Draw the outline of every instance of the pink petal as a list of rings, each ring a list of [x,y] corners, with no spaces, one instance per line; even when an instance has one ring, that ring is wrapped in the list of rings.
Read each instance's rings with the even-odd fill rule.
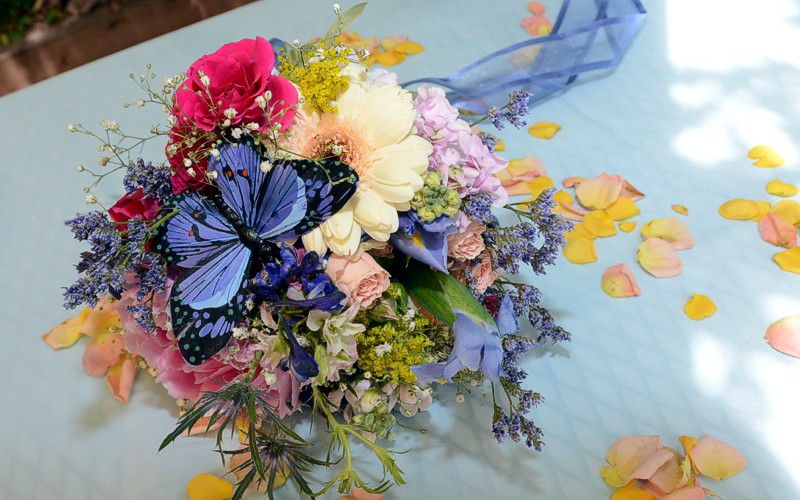
[[[709,436],[705,436],[698,441],[690,450],[690,455],[693,462],[698,471],[702,474],[716,480],[721,480],[738,474],[746,468],[747,462],[743,454],[733,446]]]
[[[777,214],[770,212],[765,215],[759,222],[759,232],[763,240],[774,245],[789,248],[797,246],[797,234],[793,225]]]
[[[702,486],[696,485],[678,490],[661,498],[661,500],[705,500],[706,496],[706,492]]]
[[[112,366],[117,363],[122,353],[123,346],[123,342],[119,333],[103,333],[88,344],[84,353],[83,363],[86,373],[93,376],[102,376]]]
[[[619,298],[631,297],[640,295],[640,290],[636,280],[630,268],[627,264],[622,263],[608,268],[604,272],[601,279],[601,286],[604,292],[612,297]]]
[[[652,220],[641,228],[642,235],[646,238],[655,237],[668,241],[675,250],[692,249],[695,243],[693,238],[686,226],[679,220],[673,217],[658,219]]]
[[[674,248],[666,241],[659,238],[651,237],[639,245],[637,258],[643,269],[653,276],[659,278],[673,277],[679,275],[682,271],[682,263]]]
[[[773,348],[785,354],[800,358],[800,315],[793,315],[781,319],[770,325],[764,337]]]
[[[606,483],[614,487],[622,487],[633,479],[647,479],[655,473],[672,455],[671,451],[664,449],[660,436],[630,436],[623,438],[617,439],[607,453],[606,460],[610,465],[601,469],[601,474]]]
[[[565,178],[562,182],[563,187],[568,189],[576,186],[585,179],[581,178],[583,177],[572,176],[574,177],[569,177]]]
[[[621,195],[625,181],[622,177],[609,175],[604,173],[597,177],[581,181],[575,188],[575,194],[580,204],[587,208],[594,210],[601,210],[606,208],[612,204]]]
[[[545,175],[545,169],[541,161],[530,155],[525,157],[511,160],[507,168],[495,174],[501,181],[503,187],[505,187],[509,195],[520,195],[529,194],[528,183],[541,176]]]
[[[651,476],[643,488],[657,497],[661,497],[685,486],[689,481],[691,477],[689,472],[691,466],[686,462],[687,469],[682,466],[684,460],[683,456],[674,450],[670,449],[672,454],[671,458],[660,467],[656,473]]]
[[[134,380],[137,372],[138,360],[136,356],[130,357],[123,355],[118,363],[109,368],[106,381],[110,391],[115,398],[124,403],[128,402]]]
[[[533,14],[537,16],[541,16],[545,14],[546,6],[541,2],[529,2],[527,6],[528,10]]]

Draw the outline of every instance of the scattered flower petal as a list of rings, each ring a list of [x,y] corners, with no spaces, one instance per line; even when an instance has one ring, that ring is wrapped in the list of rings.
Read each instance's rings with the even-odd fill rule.
[[[688,216],[689,214],[688,209],[686,206],[677,204],[672,204],[674,205],[671,205],[672,210],[677,213],[684,216]]]
[[[741,199],[735,199],[722,204],[718,210],[721,216],[727,219],[734,220],[748,220],[758,215],[759,209],[755,202],[751,200]]]
[[[775,254],[773,258],[782,270],[795,273],[800,274],[800,247],[796,246],[784,251]]]
[[[752,165],[762,168],[770,168],[782,166],[784,163],[784,158],[781,156],[770,147],[765,145],[758,145],[750,150],[748,154],[749,158],[756,160]]]
[[[778,215],[791,224],[796,225],[800,222],[800,204],[793,200],[783,200],[775,204],[773,211],[776,215]]]
[[[645,490],[654,494],[658,499],[689,484],[692,477],[690,461],[674,450],[668,448],[673,456],[655,472],[648,480],[644,487]]]
[[[636,479],[646,479],[653,475],[659,468],[671,458],[672,452],[664,448],[660,436],[631,436],[617,439],[609,450],[605,458],[609,465],[601,468],[601,475],[606,483],[613,487],[621,487]]]
[[[44,341],[54,349],[59,349],[69,347],[75,344],[81,336],[84,324],[92,309],[87,306],[76,316],[64,321],[55,327],[42,337]]]
[[[552,196],[557,205],[553,209],[553,214],[559,214],[568,219],[578,221],[582,220],[584,215],[588,213],[588,211],[574,204],[574,201],[570,194],[563,190],[559,190]]]
[[[648,492],[634,485],[627,485],[615,491],[611,496],[611,500],[654,500],[657,498]]]
[[[698,441],[696,438],[689,436],[680,436],[679,441],[684,449],[684,453],[688,456],[692,448]]]
[[[541,176],[526,184],[527,188],[531,195],[532,195],[533,199],[528,201],[534,201],[541,193],[547,189],[554,187],[554,182],[550,177],[546,176]]]
[[[115,398],[123,403],[127,403],[131,393],[134,380],[137,372],[138,363],[138,359],[135,355],[130,357],[123,355],[119,362],[108,369],[106,380],[110,391]]]
[[[534,37],[542,36],[550,34],[552,31],[552,24],[550,20],[543,16],[535,16],[530,16],[523,19],[520,24],[527,33]]]
[[[738,474],[746,468],[747,462],[743,454],[738,450],[732,446],[716,439],[710,436],[705,436],[698,441],[691,449],[689,453],[698,471],[702,474],[716,480],[721,480]]]
[[[528,10],[534,15],[541,16],[545,14],[546,10],[546,6],[541,2],[529,2],[527,5]]]
[[[624,181],[620,176],[613,176],[606,174],[602,174],[597,177],[580,181],[575,187],[575,194],[579,203],[584,207],[595,210],[599,210],[606,209],[616,201],[622,193]]]
[[[571,231],[565,233],[565,237],[567,241],[577,238],[582,238],[595,239],[598,235],[594,232],[590,231],[582,222],[574,225]]]
[[[716,304],[714,303],[712,299],[705,295],[699,294],[693,294],[689,300],[685,305],[684,310],[685,314],[691,319],[696,320],[700,320],[711,316],[716,312],[717,308]]]
[[[418,54],[424,51],[424,48],[419,43],[411,41],[404,41],[394,46],[392,50],[403,53],[409,55],[413,55]]]
[[[679,275],[682,271],[682,263],[675,250],[669,242],[659,238],[651,237],[646,240],[638,246],[638,252],[637,259],[643,269],[653,276],[659,278],[665,278]]]
[[[622,195],[628,197],[634,202],[644,198],[646,195],[637,189],[625,179],[621,176],[617,176],[623,181],[623,188]]]
[[[695,243],[690,233],[684,224],[679,220],[673,217],[668,218],[655,219],[641,227],[641,232],[644,238],[656,237],[669,242],[675,250],[692,249]]]
[[[791,248],[797,246],[797,234],[793,225],[775,213],[769,212],[759,222],[759,233],[763,240],[776,246]]]
[[[406,54],[398,51],[391,50],[391,51],[382,52],[377,54],[375,59],[377,63],[387,67],[391,67],[400,63],[406,58]]]
[[[773,195],[785,197],[789,197],[798,194],[799,190],[796,186],[776,179],[776,180],[771,181],[767,184],[766,189],[768,193]]]
[[[601,280],[601,287],[604,292],[610,296],[616,298],[622,298],[640,296],[640,290],[633,274],[630,268],[627,264],[622,263],[608,268],[603,274]]]
[[[758,211],[750,220],[758,222],[767,214],[772,211],[772,205],[769,201],[758,200],[760,201],[755,201]]]
[[[771,347],[782,353],[799,358],[800,358],[800,315],[794,315],[780,319],[769,326],[764,337]]]
[[[233,497],[234,485],[229,482],[210,474],[199,474],[190,481],[187,486],[187,491],[191,500],[224,500]]]
[[[583,224],[589,232],[594,234],[598,237],[609,237],[616,234],[616,227],[612,218],[609,214],[601,210],[595,210],[585,215],[583,219]]]
[[[594,239],[583,237],[577,237],[568,240],[562,251],[567,260],[575,264],[584,264],[594,262],[597,260]]]
[[[535,137],[542,139],[550,139],[561,129],[560,125],[554,123],[542,121],[535,124],[528,128],[529,134]]]
[[[623,221],[618,223],[619,229],[624,232],[629,233],[627,232],[632,232],[636,227],[637,223],[633,221]]]
[[[696,485],[683,488],[667,495],[661,498],[661,500],[705,500],[706,496],[706,490],[701,486]]]
[[[641,212],[633,200],[626,196],[622,195],[604,210],[615,220],[621,220],[636,216]]]
[[[574,177],[569,177],[565,178],[562,182],[562,186],[567,189],[572,188],[576,186],[585,179],[583,177],[579,177],[573,176]]]
[[[498,172],[495,176],[501,180],[501,184],[507,191],[509,195],[521,195],[530,193],[528,184],[537,178],[545,175],[545,169],[541,161],[530,155],[525,157],[511,160],[507,168]]]

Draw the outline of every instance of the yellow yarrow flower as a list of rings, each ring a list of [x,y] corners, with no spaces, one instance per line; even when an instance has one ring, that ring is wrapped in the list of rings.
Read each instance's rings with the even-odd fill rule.
[[[421,315],[414,318],[413,328],[401,321],[397,322],[390,322],[370,329],[356,336],[359,355],[358,364],[360,369],[371,372],[374,377],[379,379],[385,377],[395,384],[414,384],[418,379],[411,370],[412,366],[422,364],[429,361],[426,350],[434,344],[429,338],[420,332],[429,321]]]
[[[336,113],[336,100],[340,94],[347,90],[349,86],[349,81],[347,77],[341,74],[341,70],[347,66],[348,62],[346,52],[336,47],[330,47],[322,40],[316,48],[309,59],[296,66],[291,65],[283,55],[279,56],[282,66],[283,75],[297,85],[306,103],[311,109],[325,113]]]

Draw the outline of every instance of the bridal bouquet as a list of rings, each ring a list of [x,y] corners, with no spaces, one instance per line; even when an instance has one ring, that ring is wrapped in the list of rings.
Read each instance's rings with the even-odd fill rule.
[[[151,70],[134,79],[146,95],[129,106],[161,105],[168,126],[153,126],[149,135],[128,135],[117,122],[102,122],[100,133],[75,124],[69,128],[100,140],[98,167],[77,167],[93,179],[85,191],[88,204],[103,207],[93,189],[113,172],[120,175],[125,193],[109,207],[93,210],[66,221],[76,239],[89,245],[77,264],[78,278],[64,293],[66,308],[86,307],[44,336],[50,346],[62,349],[88,336],[83,366],[90,375],[104,376],[114,397],[127,402],[137,371],[153,376],[177,401],[181,416],[162,448],[182,435],[215,432],[218,450],[238,481],[232,496],[239,498],[249,486],[272,494],[289,477],[305,495],[319,495],[333,487],[345,494],[358,487],[376,493],[404,480],[393,451],[387,448],[395,424],[429,408],[440,384],[456,384],[458,401],[480,384],[491,384],[494,408],[489,425],[498,442],[509,438],[540,450],[542,433],[528,414],[543,398],[522,385],[527,374],[517,366],[518,359],[535,346],[568,338],[541,303],[541,293],[533,286],[513,279],[524,266],[539,274],[555,261],[569,224],[553,212],[552,191],[523,202],[512,202],[497,176],[509,163],[493,153],[497,138],[474,127],[479,122],[522,126],[530,93],[512,92],[509,104],[466,122],[438,87],[401,88],[394,73],[365,67],[367,52],[342,45],[341,30],[362,10],[362,4],[344,12],[334,5],[337,20],[325,37],[304,44],[252,39],[229,43],[158,85]],[[370,485],[357,473],[351,451],[355,442],[368,448],[383,467],[384,479]],[[329,441],[321,456],[314,457],[293,413],[323,422]],[[166,138],[166,162],[135,158],[144,140]],[[332,477],[315,490],[304,477],[315,466],[330,468]],[[505,212],[515,224],[501,224],[496,214]]]

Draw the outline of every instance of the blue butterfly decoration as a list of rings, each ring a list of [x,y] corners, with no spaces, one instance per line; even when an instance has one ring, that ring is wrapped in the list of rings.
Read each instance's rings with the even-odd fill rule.
[[[172,325],[183,357],[191,365],[200,365],[228,344],[233,328],[245,313],[250,278],[263,262],[279,260],[277,242],[292,240],[314,229],[343,207],[357,189],[358,177],[354,170],[339,161],[327,160],[319,162],[300,160],[277,162],[266,173],[259,167],[266,160],[251,139],[240,142],[228,143],[219,148],[219,156],[209,158],[208,171],[215,172],[219,195],[205,196],[190,191],[174,196],[164,204],[164,211],[179,210],[158,231],[153,241],[154,248],[170,264],[183,269],[173,286],[170,299]]]

